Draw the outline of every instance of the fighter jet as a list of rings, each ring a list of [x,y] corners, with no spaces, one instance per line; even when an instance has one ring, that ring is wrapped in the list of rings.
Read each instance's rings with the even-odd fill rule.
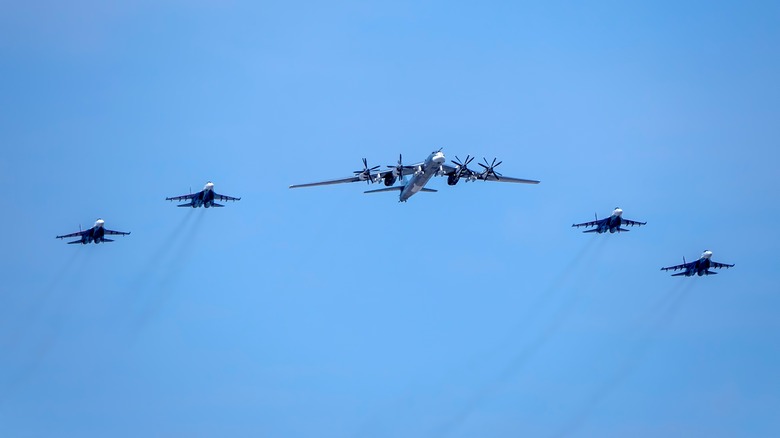
[[[68,244],[86,244],[94,242],[96,244],[102,242],[112,242],[115,240],[105,238],[105,235],[129,235],[131,232],[123,232],[110,230],[105,228],[103,219],[97,219],[93,227],[89,229],[65,235],[56,236],[56,238],[61,239],[75,237],[80,237],[79,240],[68,242]]]
[[[688,264],[683,256],[683,264],[674,266],[661,268],[662,271],[676,270],[683,270],[685,271],[676,274],[672,274],[672,276],[684,276],[689,277],[695,274],[699,276],[708,275],[714,275],[718,273],[708,270],[711,268],[719,269],[720,268],[730,268],[736,266],[733,264],[725,264],[712,261],[711,258],[713,253],[709,250],[705,250],[699,259]]]
[[[212,207],[224,207],[224,205],[216,203],[215,200],[224,201],[237,201],[242,198],[238,198],[215,193],[213,189],[214,185],[210,180],[200,192],[179,196],[171,197],[167,197],[166,200],[173,201],[190,201],[178,205],[178,207],[189,207],[196,208],[202,206],[206,208]]]
[[[577,224],[573,224],[572,227],[596,227],[596,228],[584,231],[582,233],[591,233],[595,232],[601,234],[609,231],[610,233],[621,232],[626,232],[631,231],[621,227],[622,225],[633,226],[639,226],[646,225],[646,222],[638,222],[622,218],[623,210],[616,206],[611,216],[603,219],[598,219],[597,214],[595,221],[588,222]]]
[[[388,170],[378,170],[381,166],[368,167],[367,160],[363,158],[364,169],[353,172],[354,176],[345,178],[312,183],[292,185],[288,188],[295,188],[365,181],[368,184],[382,181],[386,187],[380,189],[364,191],[364,193],[390,192],[395,191],[399,192],[399,202],[406,202],[410,197],[419,192],[437,192],[437,190],[425,187],[433,176],[446,176],[448,185],[452,186],[457,184],[460,179],[467,181],[474,181],[478,180],[534,184],[539,184],[538,180],[532,180],[506,177],[495,171],[495,168],[503,162],[496,163],[496,158],[490,163],[485,159],[485,164],[478,163],[484,170],[480,172],[471,170],[467,166],[475,158],[467,156],[462,162],[456,157],[457,161],[451,161],[455,166],[447,165],[443,151],[439,150],[433,152],[422,162],[411,165],[403,165],[401,154],[396,165],[388,166]],[[411,179],[407,181],[406,176],[412,175]],[[400,185],[393,185],[400,180]]]

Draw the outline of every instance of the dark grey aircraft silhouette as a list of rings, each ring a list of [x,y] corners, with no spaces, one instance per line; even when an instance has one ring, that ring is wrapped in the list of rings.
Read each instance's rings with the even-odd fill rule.
[[[687,263],[683,257],[684,264],[662,268],[660,269],[664,271],[675,270],[673,271],[682,270],[684,271],[671,276],[684,276],[689,277],[695,275],[701,276],[706,275],[714,275],[718,273],[708,269],[713,268],[717,269],[724,268],[730,268],[736,266],[733,264],[725,264],[712,261],[711,258],[713,253],[709,250],[705,250],[699,259],[695,261]]]
[[[446,176],[448,185],[452,186],[457,184],[459,180],[472,181],[480,180],[532,184],[539,184],[538,180],[530,180],[503,176],[494,169],[503,162],[496,163],[496,159],[490,164],[485,159],[485,164],[476,163],[484,169],[481,173],[467,168],[468,164],[474,159],[467,156],[463,162],[453,161],[454,166],[446,164],[445,154],[440,150],[431,153],[424,161],[411,165],[403,165],[401,155],[396,166],[387,166],[388,170],[378,170],[381,166],[368,167],[367,160],[363,159],[364,169],[353,172],[355,176],[312,183],[290,185],[289,188],[307,187],[364,181],[371,183],[383,182],[386,187],[379,189],[366,191],[363,193],[394,192],[399,192],[399,202],[406,202],[410,197],[419,192],[436,192],[437,190],[425,187],[433,176]],[[407,181],[406,176],[412,175],[411,179]],[[393,185],[400,179],[400,185]]]
[[[68,242],[68,244],[86,244],[94,242],[96,244],[102,242],[112,242],[115,240],[105,238],[105,235],[129,235],[131,232],[123,232],[110,230],[105,228],[103,219],[97,219],[93,227],[89,229],[65,235],[56,236],[56,238],[61,239],[75,237],[80,237],[79,240]]]
[[[646,225],[646,222],[638,222],[622,218],[623,210],[616,206],[611,216],[600,220],[596,217],[597,220],[578,224],[573,224],[572,227],[597,227],[593,229],[584,231],[582,233],[591,233],[595,232],[600,234],[609,231],[610,233],[621,232],[626,232],[631,231],[621,227],[622,225],[633,226],[639,226]]]
[[[214,185],[210,180],[200,192],[179,196],[171,197],[167,197],[166,200],[173,201],[190,201],[178,205],[178,207],[189,207],[196,208],[202,206],[206,208],[212,207],[224,207],[224,205],[216,203],[215,200],[224,201],[237,201],[242,198],[238,198],[215,193],[213,189]]]

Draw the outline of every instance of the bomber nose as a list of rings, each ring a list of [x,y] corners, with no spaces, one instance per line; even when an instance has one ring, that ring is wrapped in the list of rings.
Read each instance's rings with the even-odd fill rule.
[[[214,185],[211,181],[207,182],[206,187],[208,189],[212,189]]]
[[[104,224],[104,220],[102,219],[97,219],[96,224],[96,225],[101,226],[105,225]]]
[[[439,164],[441,164],[445,162],[447,160],[442,152],[437,152],[433,157],[433,161]]]
[[[621,216],[623,212],[622,208],[616,207],[614,211],[614,214],[617,216]]]
[[[703,254],[703,257],[709,259],[713,255],[712,251],[706,250],[705,250]]]

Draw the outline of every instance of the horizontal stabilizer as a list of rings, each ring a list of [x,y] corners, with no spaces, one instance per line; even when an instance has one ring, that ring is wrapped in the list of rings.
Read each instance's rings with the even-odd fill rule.
[[[715,275],[718,273],[713,271],[708,270],[704,273],[706,273],[706,275]]]
[[[78,240],[74,241],[68,242],[68,244],[78,244],[82,243],[82,240]]]
[[[380,189],[364,191],[364,193],[377,193],[382,192],[399,191],[403,190],[404,186],[396,186],[392,187],[388,187]]]
[[[185,204],[180,204],[176,206],[178,207],[192,207],[192,203],[183,203]]]
[[[682,276],[686,275],[686,272],[679,272],[681,273],[672,274],[672,276]]]
[[[420,191],[423,192],[430,192],[434,193],[438,191],[434,189],[431,189],[423,187]]]
[[[224,205],[216,203],[212,203],[212,206],[215,207],[224,207]]]
[[[114,242],[114,240],[113,239],[103,238],[102,241],[105,242]]]
[[[597,227],[596,229],[592,229],[584,231],[582,232],[585,233],[593,233],[598,231]]]
[[[622,228],[618,228],[618,231],[621,232],[629,232],[630,230]]]

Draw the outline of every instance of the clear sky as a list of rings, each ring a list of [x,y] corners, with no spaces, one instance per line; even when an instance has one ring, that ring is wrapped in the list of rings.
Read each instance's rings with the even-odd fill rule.
[[[407,437],[537,437],[780,436],[780,275],[777,267],[780,137],[780,8],[777,2],[574,2],[346,1],[326,2],[160,1],[3,2],[0,17],[0,178],[4,191],[0,308],[0,436]],[[393,165],[401,152],[410,164],[442,146],[449,159],[468,154],[501,159],[503,174],[543,181],[537,186],[477,182],[449,187],[441,178],[403,205],[390,193],[364,195],[361,184],[289,190],[287,185],[352,175],[365,156],[371,165]],[[648,225],[621,235],[587,236],[569,225],[609,214],[615,206]],[[658,268],[697,258],[705,248],[736,267],[709,278],[672,278]],[[243,198],[219,210],[177,208],[163,198],[199,189],[210,179],[218,192]],[[133,232],[106,245],[68,245],[53,237],[90,226],[100,216],[111,229]]]

